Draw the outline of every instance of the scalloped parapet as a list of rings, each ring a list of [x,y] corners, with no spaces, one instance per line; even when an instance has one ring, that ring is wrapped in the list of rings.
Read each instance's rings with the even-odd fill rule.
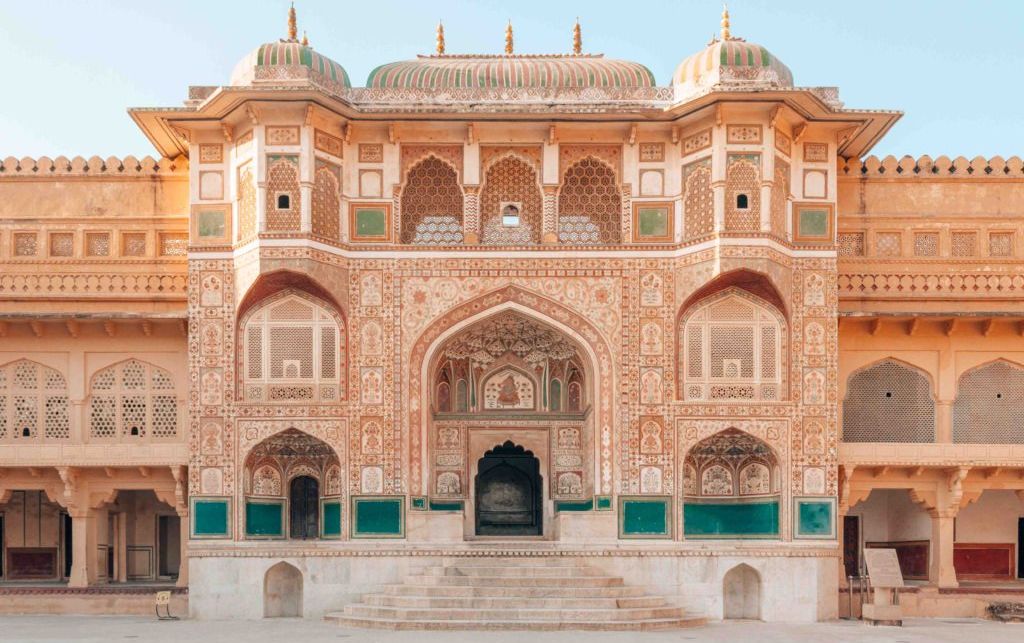
[[[111,157],[105,159],[95,156],[88,159],[78,156],[71,159],[60,155],[54,159],[44,156],[36,158],[25,157],[20,159],[8,157],[0,161],[0,178],[15,177],[66,176],[129,177],[165,176],[188,174],[188,158],[182,155],[174,159],[164,158],[157,159],[147,156],[140,159],[130,155],[123,158]]]
[[[916,158],[908,155],[898,158],[890,155],[880,159],[876,155],[861,159],[849,159],[839,167],[843,175],[853,177],[958,177],[969,178],[974,177],[1024,179],[1024,161],[1016,155],[1006,159],[1000,156],[986,158],[979,156],[969,159],[961,156],[954,159],[944,156],[933,159],[927,155]]]

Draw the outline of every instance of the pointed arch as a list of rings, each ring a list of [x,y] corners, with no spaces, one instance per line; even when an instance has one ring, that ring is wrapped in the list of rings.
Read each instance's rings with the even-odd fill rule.
[[[17,359],[0,366],[0,440],[19,440],[39,438],[60,440],[70,438],[70,422],[67,379],[61,372],[50,366],[28,359]]]
[[[564,244],[616,244],[621,242],[622,212],[622,194],[617,171],[614,166],[597,155],[589,154],[576,160],[563,171],[561,184],[558,195],[558,213],[559,241]]]
[[[611,493],[613,466],[612,454],[617,452],[618,435],[614,396],[615,359],[608,340],[592,322],[575,311],[536,292],[510,285],[480,295],[457,306],[434,319],[415,340],[410,351],[408,387],[404,402],[405,433],[408,439],[410,486],[415,494],[427,487],[430,471],[427,427],[431,426],[430,413],[430,374],[441,346],[450,337],[469,325],[506,310],[517,311],[559,331],[573,340],[582,351],[586,379],[590,384],[590,406],[595,410],[588,419],[595,431],[593,478],[600,493]],[[599,453],[597,445],[606,440],[611,447]]]
[[[936,419],[934,394],[931,380],[925,371],[892,357],[886,357],[851,373],[847,380],[846,393],[843,403],[842,439],[846,442],[874,442],[927,443],[935,441]]]
[[[767,300],[739,286],[728,286],[714,291],[684,307],[678,321],[677,338],[680,349],[677,354],[678,390],[679,398],[687,400],[782,400],[788,398],[788,328],[783,312]]]
[[[730,569],[723,577],[723,619],[761,619],[761,576],[754,568],[744,562]]]
[[[783,510],[781,485],[778,479],[782,458],[771,445],[754,435],[733,426],[713,433],[696,442],[686,450],[683,458],[684,532],[688,538],[701,539],[734,538],[740,539],[778,537],[781,532]]]
[[[454,245],[463,243],[464,192],[460,182],[458,168],[449,160],[433,152],[429,152],[408,164],[400,191],[400,211],[401,221],[400,242],[404,244],[425,245]]]
[[[130,358],[98,370],[90,379],[88,402],[89,434],[94,438],[146,437],[159,438],[173,438],[177,436],[181,422],[175,382],[170,372],[160,367],[134,358]]]
[[[541,241],[543,218],[543,198],[540,169],[536,164],[511,149],[490,159],[483,172],[480,194],[480,218],[483,243],[489,245],[538,245]],[[514,204],[518,210],[519,222],[515,227],[506,226],[502,220],[504,204]]]
[[[956,396],[953,403],[953,443],[1013,444],[1024,444],[1024,367],[1007,359],[996,359],[967,370],[959,378]]]
[[[263,583],[263,594],[264,618],[289,617],[303,617],[303,576],[301,571],[293,565],[285,561],[281,561],[270,567],[265,573]]]
[[[302,289],[289,287],[268,296],[246,308],[239,318],[236,358],[243,385],[238,387],[238,398],[255,401],[286,402],[333,402],[346,398],[346,385],[348,344],[345,322],[339,310],[327,301]]]

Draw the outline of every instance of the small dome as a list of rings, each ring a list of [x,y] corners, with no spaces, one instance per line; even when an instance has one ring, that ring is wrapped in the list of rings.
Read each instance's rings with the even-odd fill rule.
[[[341,65],[315,51],[312,47],[293,40],[281,40],[276,42],[263,44],[241,59],[232,72],[230,83],[232,86],[249,85],[256,81],[276,81],[309,79],[336,85],[346,89],[352,87],[347,73]]]
[[[424,89],[555,88],[646,88],[655,86],[654,77],[648,68],[638,63],[605,58],[601,55],[574,54],[570,55],[442,55],[420,56],[416,59],[385,64],[373,70],[367,79],[367,87],[381,89]]]
[[[677,98],[692,96],[708,91],[716,87],[743,88],[793,88],[793,78],[790,69],[762,46],[730,35],[728,11],[723,11],[720,37],[713,40],[701,51],[683,60],[674,72],[673,81]]]

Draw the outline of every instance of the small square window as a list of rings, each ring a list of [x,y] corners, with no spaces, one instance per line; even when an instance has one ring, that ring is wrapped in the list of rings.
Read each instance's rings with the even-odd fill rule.
[[[736,209],[743,210],[749,209],[749,198],[747,194],[738,194],[736,198]]]
[[[515,203],[507,203],[502,204],[501,213],[502,225],[505,227],[519,227],[521,220],[520,216],[521,208],[521,204]]]
[[[289,193],[278,193],[276,196],[276,206],[278,210],[291,210],[291,198]]]

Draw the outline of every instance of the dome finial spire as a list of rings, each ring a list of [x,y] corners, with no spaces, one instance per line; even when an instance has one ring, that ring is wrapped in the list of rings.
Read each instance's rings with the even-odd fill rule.
[[[445,55],[445,37],[443,23],[439,20],[437,27],[436,34],[436,53],[439,55]]]
[[[513,32],[512,24],[510,18],[506,27],[505,36],[505,54],[510,55],[514,54]]]
[[[726,41],[731,40],[730,25],[730,19],[727,4],[723,3],[723,10],[721,18],[721,40]]]
[[[304,46],[308,46],[309,42],[307,34],[305,30],[303,30],[303,37],[301,43]]]
[[[296,11],[294,6],[294,2],[292,2],[288,13],[287,32],[288,40],[293,42],[297,40],[297,28]]]
[[[582,42],[581,27],[578,16],[573,29],[573,55],[580,55],[582,52]]]

